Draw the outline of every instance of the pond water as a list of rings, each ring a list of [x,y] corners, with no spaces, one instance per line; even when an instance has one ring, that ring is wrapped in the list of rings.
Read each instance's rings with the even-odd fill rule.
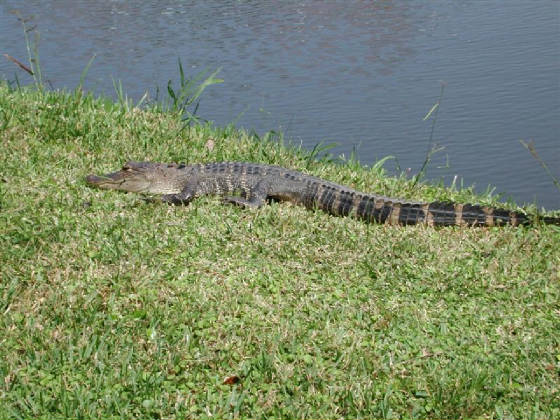
[[[113,79],[120,80],[129,96],[138,100],[148,89],[153,95],[157,86],[164,88],[169,79],[178,80],[177,61],[180,57],[189,76],[202,70],[222,67],[223,84],[210,87],[203,95],[198,114],[221,125],[231,122],[261,133],[275,128],[310,149],[319,142],[338,144],[329,152],[349,156],[354,150],[362,163],[369,164],[388,155],[396,156],[385,168],[418,171],[428,150],[432,121],[422,119],[439,98],[443,82],[445,87],[432,140],[445,149],[433,156],[426,177],[450,183],[455,177],[483,192],[490,183],[496,192],[520,202],[533,202],[550,209],[560,208],[560,193],[519,140],[533,140],[539,153],[556,177],[560,179],[560,1],[544,1],[488,1],[434,2],[400,0],[379,2],[306,0],[302,1],[245,0],[196,1],[164,0],[159,2],[62,0],[0,0],[0,53],[7,53],[25,62],[26,50],[21,26],[12,10],[19,10],[41,34],[40,53],[43,71],[54,87],[75,87],[90,57],[96,56],[87,76],[86,88],[114,96]],[[0,77],[13,81],[15,72],[25,82],[27,77],[12,64],[0,56]]]

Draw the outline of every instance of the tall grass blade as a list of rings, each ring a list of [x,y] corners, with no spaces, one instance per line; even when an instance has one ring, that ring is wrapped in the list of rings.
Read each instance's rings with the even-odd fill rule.
[[[411,188],[413,188],[417,183],[424,175],[427,167],[433,155],[438,152],[444,149],[444,147],[439,147],[433,143],[433,137],[437,120],[438,114],[443,97],[446,83],[442,81],[441,84],[440,94],[437,101],[431,108],[425,116],[424,115],[423,121],[425,121],[433,115],[432,124],[430,134],[428,141],[428,146],[425,158],[423,163],[418,173],[414,176],[412,181]]]
[[[77,89],[82,90],[87,74],[96,56],[96,54],[94,54],[90,59],[82,72],[80,78],[79,84],[77,88]]]
[[[423,120],[424,121],[425,121],[431,116],[433,112],[439,108],[439,102],[436,102],[424,117]]]
[[[306,162],[306,168],[310,167],[312,161],[317,160],[321,160],[319,161],[326,162],[332,160],[332,155],[326,151],[338,146],[338,144],[333,142],[333,143],[326,144],[322,141],[321,141],[315,145],[310,153],[307,157]]]
[[[113,78],[113,85],[119,104],[121,105],[124,110],[128,111],[130,110],[128,98],[123,89],[121,80],[117,81]]]
[[[371,170],[376,171],[380,171],[385,163],[389,160],[395,159],[395,156],[391,155],[389,155],[377,161],[371,168]]]
[[[20,13],[17,11],[14,12],[21,23],[23,29],[30,70],[33,77],[36,88],[40,90],[44,89],[38,51],[39,35],[38,31],[36,31],[36,26],[28,28],[26,24],[30,19],[24,19]],[[34,32],[34,40],[30,41],[29,32]]]
[[[520,142],[530,153],[533,157],[543,168],[557,189],[560,191],[560,182],[552,173],[550,169],[544,160],[540,157],[532,140],[525,142],[524,140],[520,140]]]
[[[217,74],[222,70],[219,68],[206,77],[208,71],[204,70],[189,79],[185,74],[181,60],[178,58],[179,76],[179,87],[175,89],[171,80],[168,81],[167,88],[168,95],[171,100],[171,109],[182,114],[187,125],[200,120],[196,115],[198,110],[200,97],[206,88],[214,84],[222,83],[224,79],[216,78]]]

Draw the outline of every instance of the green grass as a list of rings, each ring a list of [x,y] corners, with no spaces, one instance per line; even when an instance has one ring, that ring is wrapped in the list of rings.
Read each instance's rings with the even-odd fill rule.
[[[365,168],[352,161],[342,165],[309,159],[308,153],[266,138],[257,139],[233,127],[185,126],[179,113],[143,110],[82,94],[7,88],[0,84],[0,414],[2,418],[544,418],[560,418],[560,232],[554,227],[468,229],[370,225],[348,218],[338,218],[287,204],[274,204],[255,211],[224,205],[215,197],[199,199],[186,208],[144,203],[138,195],[86,188],[84,176],[117,169],[125,160],[186,161],[250,160],[295,168],[370,192],[423,200],[446,199],[492,203],[494,198],[475,196],[471,190],[452,190],[384,176],[382,168]],[[236,385],[223,384],[232,375],[240,378]]]

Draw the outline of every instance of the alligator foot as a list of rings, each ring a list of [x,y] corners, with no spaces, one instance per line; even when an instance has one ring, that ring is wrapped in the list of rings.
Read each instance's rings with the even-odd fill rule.
[[[262,207],[265,203],[264,200],[253,199],[249,199],[249,200],[239,197],[224,197],[223,200],[226,203],[234,204],[235,205],[244,208],[258,208]]]
[[[194,197],[192,195],[172,194],[161,195],[161,201],[173,205],[187,205],[192,201]]]
[[[143,201],[147,203],[160,203],[161,201],[161,197],[159,196],[145,196],[141,198],[142,200]]]

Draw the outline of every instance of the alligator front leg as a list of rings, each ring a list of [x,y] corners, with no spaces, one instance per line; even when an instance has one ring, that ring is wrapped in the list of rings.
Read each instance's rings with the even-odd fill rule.
[[[195,198],[199,184],[198,179],[195,178],[188,181],[186,185],[180,193],[174,194],[166,194],[161,196],[161,201],[169,204],[176,205],[187,205]]]

